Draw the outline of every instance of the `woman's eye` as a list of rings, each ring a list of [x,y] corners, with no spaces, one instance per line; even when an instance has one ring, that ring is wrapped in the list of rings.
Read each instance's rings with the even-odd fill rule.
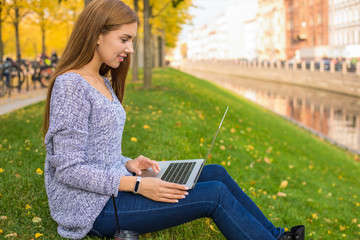
[[[121,39],[122,43],[126,43],[127,41],[127,39]]]

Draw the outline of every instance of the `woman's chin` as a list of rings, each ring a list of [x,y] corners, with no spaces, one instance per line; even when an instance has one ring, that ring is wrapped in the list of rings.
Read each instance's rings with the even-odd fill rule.
[[[116,62],[118,63],[107,64],[109,67],[114,68],[118,68],[120,66],[121,62]]]

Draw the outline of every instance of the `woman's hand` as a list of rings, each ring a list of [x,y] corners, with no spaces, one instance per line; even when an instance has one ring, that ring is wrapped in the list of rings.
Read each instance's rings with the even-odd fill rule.
[[[177,203],[179,199],[183,199],[188,194],[187,190],[189,190],[186,186],[173,183],[165,182],[158,178],[146,177],[147,178],[142,178],[138,192],[145,197],[155,201],[157,201],[169,203]]]
[[[129,160],[125,165],[128,171],[132,172],[138,175],[141,175],[141,170],[143,170],[147,169],[151,167],[155,173],[158,173],[160,170],[159,164],[155,161],[141,155],[140,156],[132,160]]]

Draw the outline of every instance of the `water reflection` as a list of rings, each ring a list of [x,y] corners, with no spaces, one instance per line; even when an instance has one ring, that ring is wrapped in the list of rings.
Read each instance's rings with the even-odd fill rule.
[[[300,87],[243,78],[219,75],[200,72],[195,72],[192,70],[180,69],[198,77],[212,81],[237,93],[281,115],[289,117],[314,130],[326,136],[336,142],[360,153],[360,98],[342,95],[334,93]]]

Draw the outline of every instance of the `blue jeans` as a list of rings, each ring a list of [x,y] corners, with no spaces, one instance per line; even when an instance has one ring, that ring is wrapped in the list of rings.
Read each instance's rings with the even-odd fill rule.
[[[120,192],[115,200],[121,229],[135,231],[141,234],[152,232],[168,228],[188,222],[196,219],[208,217],[212,219],[224,236],[228,239],[255,240],[253,239],[270,240],[280,239],[284,232],[284,228],[276,228],[263,214],[257,206],[242,190],[221,165],[206,165],[201,174],[198,182],[193,190],[189,190],[189,195],[184,199],[179,200],[179,203],[170,203],[156,202],[139,195],[128,192]],[[107,237],[112,237],[117,229],[115,220],[114,209],[112,199],[110,199],[100,214],[97,218],[89,235],[95,235]]]

